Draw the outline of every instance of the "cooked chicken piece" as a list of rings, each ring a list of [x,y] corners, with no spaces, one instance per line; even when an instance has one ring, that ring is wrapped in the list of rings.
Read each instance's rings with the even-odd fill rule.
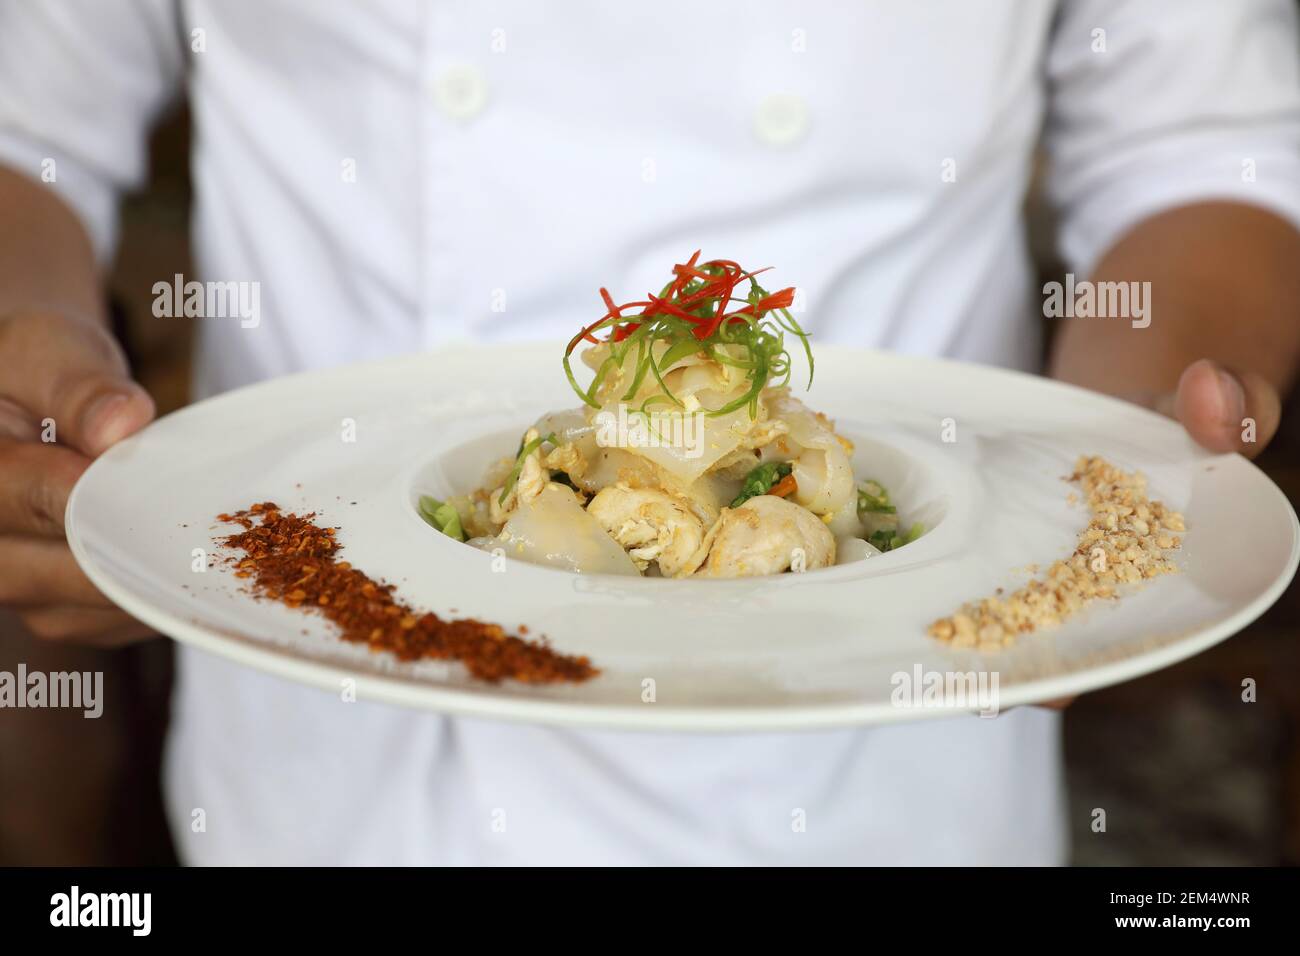
[[[835,539],[823,521],[803,507],[778,497],[762,495],[750,499],[736,509],[724,509],[717,523],[711,528],[700,550],[708,556],[696,573],[703,577],[742,577],[772,574],[791,569],[808,570],[830,566],[835,563],[836,547]]]
[[[495,489],[489,498],[490,520],[498,524],[506,523],[511,512],[522,504],[526,504],[540,495],[549,481],[549,473],[542,465],[541,448],[539,444],[524,460],[518,479],[502,502],[501,497],[504,485]],[[523,440],[525,445],[534,441],[540,436],[536,428],[530,428],[526,433]]]
[[[700,548],[704,535],[703,524],[690,508],[688,503],[661,491],[618,484],[603,489],[593,497],[586,510],[623,548],[643,571],[651,561],[657,561],[663,576],[678,576],[691,573],[699,563],[689,563]]]

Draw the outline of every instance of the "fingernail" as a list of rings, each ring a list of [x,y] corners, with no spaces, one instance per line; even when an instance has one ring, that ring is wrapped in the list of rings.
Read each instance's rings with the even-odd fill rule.
[[[1223,369],[1216,369],[1216,377],[1218,385],[1222,422],[1231,427],[1240,427],[1242,421],[1246,415],[1246,400],[1244,390],[1239,380],[1235,376]]]
[[[82,424],[82,434],[90,447],[86,450],[94,454],[100,453],[125,436],[129,429],[129,422],[121,413],[127,404],[129,396],[121,393],[108,393],[94,400],[83,413]]]

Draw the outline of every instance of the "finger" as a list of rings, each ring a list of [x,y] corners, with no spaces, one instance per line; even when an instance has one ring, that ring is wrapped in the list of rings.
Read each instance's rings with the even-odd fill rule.
[[[0,438],[7,438],[22,441],[36,441],[40,436],[40,429],[26,409],[9,399],[0,397]]]
[[[1214,452],[1239,452],[1250,457],[1258,454],[1274,435],[1280,422],[1281,404],[1277,390],[1263,378],[1253,373],[1235,373],[1208,359],[1202,359],[1189,366],[1181,375],[1173,405],[1174,414],[1196,442]]]
[[[156,637],[156,632],[119,609],[92,609],[76,607],[52,607],[25,613],[19,616],[33,636],[50,641],[84,644],[99,647],[118,647]]]
[[[146,392],[131,380],[121,351],[106,329],[97,324],[52,313],[25,313],[0,317],[0,364],[5,370],[0,396],[24,408],[34,423],[52,425],[57,440],[93,457],[148,423],[154,416],[154,404]]]
[[[74,451],[54,445],[0,440],[0,535],[31,535],[62,539],[64,535],[64,514],[72,488],[89,463],[89,459]]]
[[[1045,709],[1061,711],[1070,706],[1078,698],[1075,696],[1070,696],[1037,703],[1032,705]]]
[[[12,537],[1,537],[0,542],[0,606],[23,607],[69,604],[93,608],[113,607],[112,603],[100,593],[83,573],[65,544],[47,539]]]

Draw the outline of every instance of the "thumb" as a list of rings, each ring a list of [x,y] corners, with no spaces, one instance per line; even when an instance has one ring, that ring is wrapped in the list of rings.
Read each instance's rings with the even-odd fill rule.
[[[1208,359],[1201,359],[1187,367],[1180,378],[1170,409],[1195,441],[1207,449],[1217,452],[1239,452],[1248,457],[1254,457],[1268,444],[1280,424],[1281,402],[1276,388],[1264,378],[1254,373],[1236,373]]]
[[[52,313],[24,313],[0,319],[0,366],[5,370],[0,396],[25,410],[34,422],[53,421],[55,439],[93,458],[153,419],[155,408],[150,396],[130,378],[126,362],[111,335],[98,323]]]

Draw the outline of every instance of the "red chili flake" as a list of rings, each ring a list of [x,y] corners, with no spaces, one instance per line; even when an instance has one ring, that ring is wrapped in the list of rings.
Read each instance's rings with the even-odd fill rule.
[[[343,640],[369,645],[372,650],[389,651],[405,662],[425,658],[460,661],[475,677],[494,684],[505,678],[533,684],[586,681],[599,673],[587,657],[562,655],[544,642],[508,635],[501,626],[472,619],[443,620],[434,614],[420,611],[398,600],[394,585],[377,582],[335,556],[341,549],[333,528],[316,525],[314,513],[299,515],[281,512],[276,504],[267,501],[233,513],[217,515],[219,521],[239,525],[244,531],[217,539],[219,544],[243,553],[226,559],[238,577],[249,579],[252,594],[324,616],[338,627]]]

